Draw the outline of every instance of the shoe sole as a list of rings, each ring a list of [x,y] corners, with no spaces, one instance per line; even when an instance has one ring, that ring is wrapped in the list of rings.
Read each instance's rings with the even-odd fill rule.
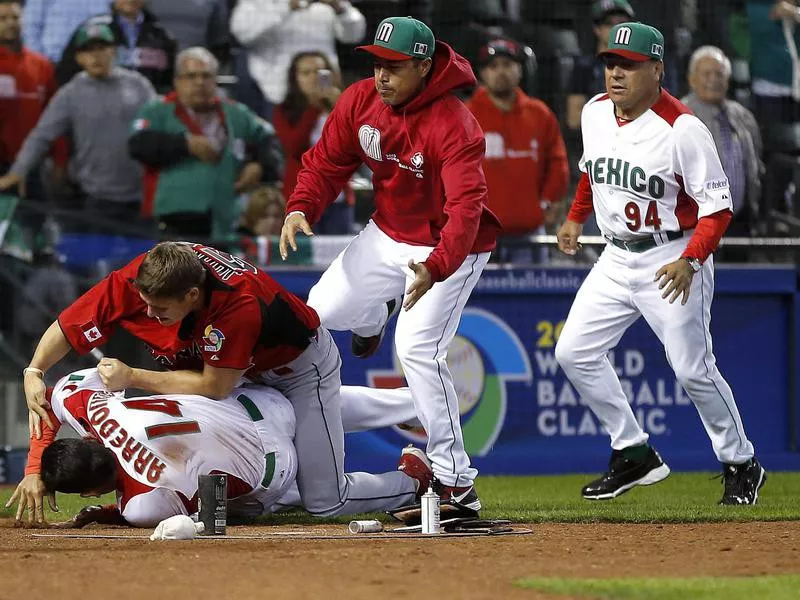
[[[613,492],[604,494],[592,495],[583,495],[583,498],[589,500],[606,500],[616,498],[636,486],[649,486],[661,482],[669,476],[670,470],[666,463],[652,470],[640,479],[624,485]]]
[[[427,456],[423,451],[418,448],[414,447],[407,447],[402,450],[401,455],[401,460],[403,455],[412,455],[419,459],[432,471],[432,466]]]

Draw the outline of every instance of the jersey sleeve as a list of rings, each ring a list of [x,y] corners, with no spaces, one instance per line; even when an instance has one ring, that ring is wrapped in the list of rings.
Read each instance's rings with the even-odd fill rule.
[[[210,315],[198,343],[205,363],[212,367],[245,370],[251,366],[253,356],[262,328],[261,308],[258,299],[251,295],[242,295],[240,299],[216,314]]]
[[[85,354],[94,348],[107,342],[114,330],[116,323],[124,317],[140,309],[141,303],[138,293],[129,281],[136,277],[143,254],[124,267],[111,273],[79,298],[59,315],[58,320],[59,326],[71,345],[80,354]]]
[[[122,517],[133,527],[154,527],[164,519],[177,515],[184,515],[188,514],[186,509],[177,492],[164,488],[156,488],[149,491],[136,495],[128,501],[121,513]]]
[[[47,411],[54,425],[52,430],[43,419],[41,422],[41,429],[42,437],[39,439],[33,434],[30,439],[30,445],[26,464],[24,472],[26,476],[32,474],[37,474],[41,472],[41,460],[43,452],[49,445],[53,443],[60,428],[61,424],[52,410]]]
[[[677,174],[682,177],[686,192],[694,199],[698,206],[698,219],[725,210],[732,210],[732,200],[728,177],[725,174],[711,134],[705,125],[695,115],[683,114],[674,122],[675,134],[675,153],[674,162]]]

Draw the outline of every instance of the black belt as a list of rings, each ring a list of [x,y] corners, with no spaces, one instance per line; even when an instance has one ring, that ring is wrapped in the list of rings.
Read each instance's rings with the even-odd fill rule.
[[[644,252],[664,243],[660,236],[665,236],[668,241],[673,241],[684,237],[684,231],[679,231],[675,232],[669,231],[661,234],[656,234],[647,237],[634,240],[624,240],[612,237],[607,237],[608,241],[616,247],[632,252],[639,253]]]

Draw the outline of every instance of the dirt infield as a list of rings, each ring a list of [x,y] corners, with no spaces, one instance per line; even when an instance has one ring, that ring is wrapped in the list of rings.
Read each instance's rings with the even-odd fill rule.
[[[204,598],[384,598],[543,598],[547,596],[512,586],[512,582],[526,576],[583,577],[746,575],[797,573],[800,563],[800,522],[740,523],[676,525],[560,524],[531,525],[531,535],[448,539],[404,539],[396,535],[375,541],[354,536],[341,540],[270,539],[260,540],[200,540],[188,542],[152,542],[141,539],[69,539],[35,538],[31,534],[59,532],[11,528],[11,521],[0,521],[1,600],[47,598],[91,600],[158,598],[181,600]],[[300,530],[323,534],[345,534],[345,525],[229,527],[230,535],[257,535],[270,532]],[[82,533],[142,536],[150,531],[94,528]]]

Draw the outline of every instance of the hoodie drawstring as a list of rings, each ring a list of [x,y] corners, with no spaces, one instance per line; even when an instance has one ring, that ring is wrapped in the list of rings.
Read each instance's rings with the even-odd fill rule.
[[[403,128],[407,138],[410,150],[413,151],[414,147],[407,127],[406,118],[406,110],[404,107],[403,112]]]

